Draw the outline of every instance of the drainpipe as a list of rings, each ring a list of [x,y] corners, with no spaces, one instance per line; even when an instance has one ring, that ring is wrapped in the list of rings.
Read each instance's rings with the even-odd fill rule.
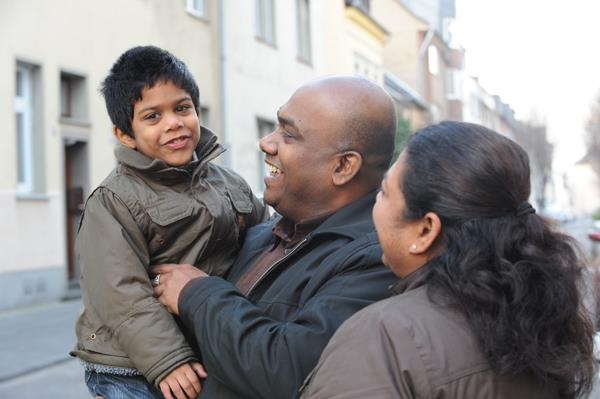
[[[225,30],[226,19],[225,12],[226,8],[224,4],[226,1],[222,0],[217,2],[218,3],[219,25],[219,89],[219,99],[221,126],[221,142],[227,151],[223,154],[224,160],[224,166],[231,168],[231,147],[228,141],[228,128],[227,109],[226,98],[228,93],[227,89],[226,68],[226,28]]]
[[[424,59],[427,50],[431,42],[435,32],[434,28],[429,28],[424,39],[419,48],[418,54],[419,70],[419,90],[421,95],[428,104],[429,100],[425,92],[425,75],[426,71]]]

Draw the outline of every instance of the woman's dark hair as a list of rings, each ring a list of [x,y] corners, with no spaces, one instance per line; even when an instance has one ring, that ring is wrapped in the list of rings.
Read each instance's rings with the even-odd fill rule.
[[[591,390],[596,368],[593,353],[593,325],[582,299],[584,267],[576,245],[571,238],[553,230],[549,222],[534,213],[527,201],[530,194],[530,173],[528,156],[521,147],[506,137],[479,125],[457,122],[443,122],[417,131],[407,142],[405,172],[400,186],[406,201],[406,219],[415,220],[430,211],[438,214],[442,223],[438,254],[430,261],[429,292],[433,299],[438,293],[452,299],[452,303],[465,315],[493,368],[502,375],[528,374],[545,383],[555,383],[564,397],[580,396]]]
[[[113,124],[126,134],[133,137],[132,123],[134,104],[142,98],[142,91],[147,88],[152,88],[156,84],[162,82],[170,82],[190,95],[198,115],[200,111],[199,96],[199,89],[193,77],[183,62],[167,51],[153,46],[136,46],[123,53],[113,65],[108,75],[103,82],[100,90],[104,97],[107,110]]]

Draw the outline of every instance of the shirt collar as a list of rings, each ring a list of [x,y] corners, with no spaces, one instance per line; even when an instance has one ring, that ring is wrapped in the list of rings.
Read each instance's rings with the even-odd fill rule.
[[[272,231],[275,236],[276,236],[287,245],[292,245],[300,241],[313,231],[332,214],[328,214],[326,215],[322,215],[315,218],[305,220],[298,223],[295,223],[288,219],[283,217],[273,226]]]

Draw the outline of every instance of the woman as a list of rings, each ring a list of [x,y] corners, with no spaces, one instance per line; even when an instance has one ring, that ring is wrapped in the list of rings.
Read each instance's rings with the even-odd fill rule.
[[[384,255],[383,260],[401,280],[395,288],[396,296],[367,307],[348,320],[336,333],[323,353],[302,398],[563,398],[581,397],[590,390],[595,372],[593,353],[593,325],[583,306],[581,293],[583,265],[571,240],[551,228],[527,202],[530,192],[528,156],[516,143],[482,126],[456,122],[444,122],[419,131],[409,139],[407,147],[385,177],[373,211],[373,217]]]

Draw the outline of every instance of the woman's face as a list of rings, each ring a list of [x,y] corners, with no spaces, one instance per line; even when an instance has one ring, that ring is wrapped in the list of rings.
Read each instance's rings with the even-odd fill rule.
[[[406,154],[404,151],[398,159],[387,172],[382,182],[381,190],[378,194],[372,214],[377,233],[383,252],[382,261],[387,266],[399,277],[404,277],[419,267],[424,263],[421,257],[412,253],[418,243],[420,220],[414,221],[408,221],[404,220],[405,202],[400,185],[402,181],[406,160]]]

